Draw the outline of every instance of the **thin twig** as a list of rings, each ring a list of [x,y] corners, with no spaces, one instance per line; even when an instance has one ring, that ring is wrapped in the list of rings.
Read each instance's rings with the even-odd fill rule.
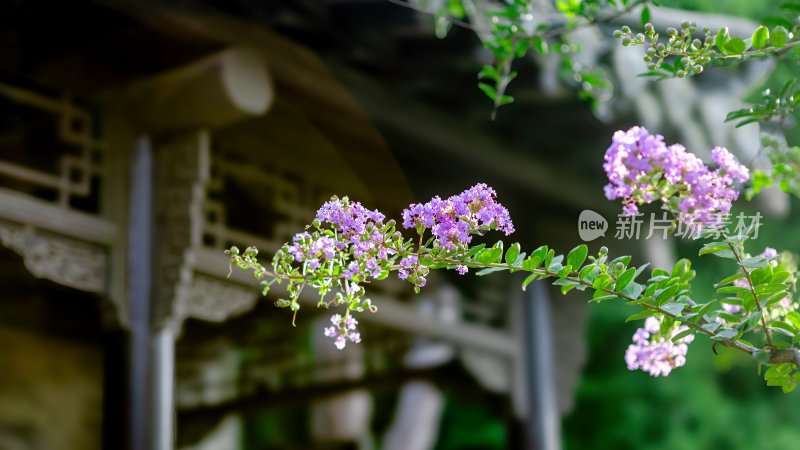
[[[748,282],[750,292],[752,293],[755,303],[758,309],[762,326],[770,349],[774,348],[770,332],[767,326],[762,307],[755,290],[750,273],[745,265],[743,265],[741,257],[733,243],[728,243],[728,245],[734,255],[735,259],[745,275]]]
[[[439,14],[425,9],[412,4],[406,1],[402,0],[386,0],[390,3],[410,9],[421,13],[433,15],[446,17],[452,24],[462,28],[471,30],[476,32],[476,29],[469,23],[449,15]]]

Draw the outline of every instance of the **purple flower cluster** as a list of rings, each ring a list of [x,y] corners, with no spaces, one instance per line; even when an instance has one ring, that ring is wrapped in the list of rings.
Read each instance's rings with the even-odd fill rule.
[[[673,343],[671,338],[684,330],[689,329],[685,326],[673,326],[666,336],[660,336],[660,330],[663,319],[648,317],[643,328],[638,328],[633,337],[634,344],[629,346],[626,352],[625,359],[629,370],[642,370],[653,376],[667,376],[672,370],[685,364],[688,345],[694,340],[694,335],[690,334],[681,339],[677,343]]]
[[[347,305],[347,315],[333,315],[331,319],[333,325],[325,329],[325,335],[335,338],[336,347],[343,348],[347,342],[361,342],[356,328],[357,322],[349,313],[374,309],[369,299],[363,299],[365,283],[385,278],[393,270],[398,270],[398,277],[413,284],[416,291],[425,286],[430,267],[421,261],[423,256],[428,259],[467,249],[473,235],[492,230],[500,230],[508,234],[513,232],[513,226],[506,208],[496,202],[496,191],[484,184],[479,184],[461,193],[443,200],[437,197],[425,204],[412,204],[403,214],[405,228],[415,227],[422,234],[429,228],[434,237],[432,248],[422,246],[415,254],[413,241],[405,239],[395,228],[395,221],[384,222],[385,216],[377,210],[369,210],[357,202],[350,201],[347,197],[339,198],[334,197],[320,208],[312,225],[313,230],[299,233],[276,254],[273,263],[274,271],[290,281],[288,288],[292,302],[296,302],[300,290],[307,285],[317,289],[321,296],[320,305]],[[462,275],[468,271],[467,265],[459,265],[454,268]],[[333,300],[326,302],[324,297],[330,293],[334,295]],[[296,313],[299,304],[287,302]]]
[[[335,338],[335,344],[337,348],[341,350],[345,347],[348,340],[354,343],[360,343],[361,339],[360,334],[357,330],[358,321],[354,317],[349,314],[343,317],[339,314],[335,314],[330,318],[332,326],[325,328],[324,333],[325,336]]]
[[[380,232],[385,216],[377,210],[369,210],[357,202],[349,201],[346,197],[342,199],[333,199],[323,204],[317,212],[316,219],[324,224],[331,224],[343,238],[351,244],[354,256],[359,257],[366,253],[377,252],[377,256],[381,259],[386,259],[389,249],[381,245],[384,239]],[[345,245],[342,241],[339,248],[343,250]]]
[[[480,183],[458,194],[443,200],[438,195],[425,204],[413,204],[403,211],[403,225],[405,229],[416,228],[421,234],[426,229],[430,229],[434,237],[434,247],[449,250],[463,249],[472,241],[472,235],[490,230],[504,231],[507,236],[513,232],[514,228],[507,209],[496,201],[496,191],[485,184]]]
[[[326,246],[331,240],[336,247],[337,251],[343,255],[342,261],[348,260],[350,252],[355,259],[346,264],[342,271],[342,277],[346,280],[353,280],[366,281],[369,277],[377,278],[389,264],[389,257],[396,253],[387,242],[383,233],[385,216],[377,210],[369,210],[357,202],[350,201],[346,198],[341,199],[335,198],[325,203],[318,211],[315,218],[322,224],[330,224],[338,234],[338,240],[332,238],[324,237]]]
[[[746,181],[749,177],[748,169],[739,163],[729,151],[719,146],[712,150],[712,159],[718,167],[714,170],[709,169],[697,156],[688,152],[681,144],[665,145],[662,135],[652,135],[644,127],[634,127],[626,132],[618,131],[614,134],[611,146],[606,150],[603,167],[610,181],[604,188],[606,197],[610,200],[622,198],[624,205],[623,210],[626,215],[638,214],[638,205],[678,197],[677,205],[683,221],[703,225],[718,223],[720,214],[728,213],[732,202],[738,198],[738,191],[734,188],[735,183]]]
[[[418,257],[415,255],[410,255],[400,260],[400,265],[401,267],[398,271],[398,278],[405,280],[409,278],[410,272],[408,271],[413,271],[418,265]],[[425,280],[424,276],[421,280],[422,284],[418,286],[420,287],[425,285]]]
[[[296,262],[303,262],[307,265],[308,269],[314,270],[318,268],[326,261],[333,261],[336,255],[338,247],[335,239],[327,236],[317,236],[316,238],[309,233],[302,232],[295,235],[293,238],[292,244],[287,247],[287,251],[293,256]]]

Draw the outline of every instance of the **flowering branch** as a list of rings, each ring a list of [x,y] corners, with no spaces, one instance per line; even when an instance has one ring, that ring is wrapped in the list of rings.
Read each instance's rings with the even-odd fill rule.
[[[688,259],[679,260],[671,270],[653,269],[649,280],[636,282],[647,266],[631,266],[629,255],[609,260],[607,248],[601,247],[596,255],[590,255],[587,245],[581,244],[562,256],[544,245],[527,254],[518,243],[473,244],[473,239],[496,230],[508,235],[515,230],[507,209],[496,201],[496,191],[482,183],[448,198],[435,197],[428,202],[410,205],[402,214],[402,228],[416,232],[415,238],[404,237],[396,222],[345,197],[334,197],[321,207],[311,225],[276,252],[269,270],[258,262],[256,248],[228,250],[232,265],[250,271],[262,283],[264,296],[275,283],[287,285],[288,299],[277,299],[276,306],[292,310],[293,322],[300,308],[299,297],[306,287],[319,293],[318,307],[345,309],[331,317],[331,325],[323,331],[339,348],[362,341],[355,313],[378,311],[366,294],[366,286],[395,274],[420,293],[431,270],[453,270],[462,275],[476,269],[478,276],[500,271],[529,273],[522,283],[523,290],[536,279],[549,279],[564,292],[591,290],[591,303],[619,300],[641,308],[627,320],[646,319],[624,356],[630,370],[643,370],[654,376],[666,375],[684,364],[688,348],[696,333],[706,335],[717,343],[751,355],[761,364],[768,364],[767,383],[791,390],[800,380],[800,373],[788,363],[797,363],[795,345],[800,343],[800,317],[789,293],[795,283],[794,271],[783,264],[772,249],[754,257],[744,254],[744,243],[755,228],[730,236],[720,229],[720,212],[728,212],[738,193],[733,184],[748,179],[748,172],[726,149],[716,148],[711,155],[718,168],[712,170],[680,145],[667,146],[661,136],[653,135],[643,128],[635,127],[625,132],[617,132],[606,154],[604,168],[610,180],[605,193],[611,199],[622,198],[625,214],[636,214],[640,205],[658,201],[675,216],[673,225],[690,226],[698,237],[709,238],[722,233],[724,242],[708,242],[699,253],[734,259],[741,270],[715,285],[722,299],[699,302],[691,297],[691,283],[695,274]],[[748,333],[758,337],[763,332],[765,349],[742,339]]]

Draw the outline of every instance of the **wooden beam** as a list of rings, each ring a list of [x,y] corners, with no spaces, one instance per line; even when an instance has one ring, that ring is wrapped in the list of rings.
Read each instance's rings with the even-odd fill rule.
[[[113,223],[90,214],[63,208],[46,201],[37,199],[9,189],[0,187],[0,217],[15,222],[33,226],[37,228],[84,241],[109,246],[113,243],[116,232],[116,228]]]
[[[233,47],[190,64],[143,80],[139,80],[117,92],[110,92],[105,95],[118,101],[117,107],[125,110],[141,131],[149,133],[161,133],[166,131],[196,128],[215,128],[266,113],[272,103],[274,95],[272,84],[265,62],[259,51],[244,47]]]

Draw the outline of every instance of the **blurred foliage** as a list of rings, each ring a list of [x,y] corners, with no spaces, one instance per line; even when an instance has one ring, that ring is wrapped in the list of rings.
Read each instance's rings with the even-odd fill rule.
[[[454,398],[449,398],[445,407],[440,427],[439,438],[434,450],[499,450],[508,448],[508,431],[506,423],[484,404],[469,404]]]
[[[715,0],[659,0],[660,5],[666,7],[686,10],[738,16],[755,19],[759,19],[777,14],[778,6],[778,2],[768,1],[738,0],[727,0],[723,1]]]
[[[611,302],[590,309],[591,321],[587,336],[590,348],[590,358],[577,390],[574,411],[563,421],[563,437],[566,449],[659,449],[682,450],[710,449],[749,450],[753,449],[794,450],[800,441],[800,410],[797,406],[797,393],[786,395],[764,384],[762,375],[752,369],[752,359],[746,355],[717,345],[719,356],[712,356],[712,340],[700,335],[690,347],[686,365],[665,378],[654,378],[640,371],[627,371],[623,363],[624,352],[636,327],[634,323],[622,324],[632,309],[626,305]],[[800,213],[800,201],[793,199],[792,210],[796,212],[787,219],[766,219],[754,247],[800,248]],[[730,272],[733,267],[731,260],[704,257],[697,273],[695,297],[706,298],[713,295],[713,283]],[[700,247],[699,243],[681,241],[677,257],[694,257]]]

